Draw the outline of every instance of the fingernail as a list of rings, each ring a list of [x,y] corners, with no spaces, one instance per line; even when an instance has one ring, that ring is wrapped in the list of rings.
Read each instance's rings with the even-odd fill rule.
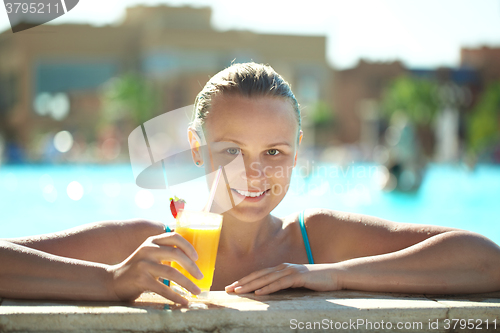
[[[234,282],[231,284],[227,286],[229,287],[233,287],[233,289],[238,286],[239,282],[238,284],[238,281]]]
[[[240,286],[238,287],[237,287],[233,290],[236,292],[240,292],[243,288]]]
[[[199,270],[197,276],[198,274],[198,279],[202,279],[204,276],[202,272],[200,271]]]
[[[255,290],[255,293],[259,293],[262,292],[262,289],[259,289]]]
[[[233,290],[234,288],[234,286],[232,285],[227,285],[226,287],[225,285],[225,290],[229,290],[229,289]]]

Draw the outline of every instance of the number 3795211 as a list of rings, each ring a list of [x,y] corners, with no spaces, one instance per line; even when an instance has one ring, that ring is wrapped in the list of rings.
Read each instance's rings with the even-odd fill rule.
[[[444,319],[444,329],[454,329],[458,328],[463,329],[492,329],[497,330],[497,320],[491,320],[471,319],[465,320],[467,319]]]
[[[59,3],[52,4],[48,3],[35,3],[37,2],[29,3],[14,3],[6,2],[5,4],[8,14],[15,13],[26,13],[37,14],[54,13],[58,13],[63,8],[59,8]]]

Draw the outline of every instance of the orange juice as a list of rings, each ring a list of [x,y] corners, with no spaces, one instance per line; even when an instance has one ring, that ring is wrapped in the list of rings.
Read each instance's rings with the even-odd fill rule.
[[[212,284],[218,247],[222,222],[222,215],[213,213],[189,211],[180,211],[177,217],[175,231],[185,238],[188,242],[192,244],[198,255],[198,259],[196,263],[204,276],[201,280],[196,279],[176,262],[171,262],[172,267],[178,270],[196,284],[200,288],[202,292],[208,292]]]
[[[175,262],[172,262],[172,267],[176,268],[184,275],[194,282],[203,291],[209,291],[212,284],[213,277],[220,233],[220,228],[207,226],[193,226],[189,228],[185,227],[176,228],[175,231],[181,235],[192,244],[197,252],[199,257],[196,263],[204,276],[201,280],[196,279],[183,268]]]

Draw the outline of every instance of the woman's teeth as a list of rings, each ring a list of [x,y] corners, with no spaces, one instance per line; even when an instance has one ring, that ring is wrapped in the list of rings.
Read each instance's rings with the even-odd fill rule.
[[[255,197],[260,196],[267,191],[258,192],[254,192],[242,191],[235,189],[234,189],[235,191],[244,196],[249,197]]]

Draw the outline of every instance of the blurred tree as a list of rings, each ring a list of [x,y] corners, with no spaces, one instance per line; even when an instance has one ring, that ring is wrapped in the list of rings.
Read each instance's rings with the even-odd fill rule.
[[[335,141],[336,135],[335,127],[336,125],[336,119],[335,114],[333,110],[327,102],[320,100],[311,106],[310,120],[314,128],[314,134],[313,134],[315,145],[318,147],[327,147],[331,146],[331,143]]]
[[[429,125],[436,115],[439,109],[440,102],[438,92],[438,83],[425,79],[413,78],[405,75],[399,77],[392,81],[388,88],[384,92],[382,103],[382,113],[389,119],[397,112],[405,114],[408,120],[416,125]]]
[[[102,93],[104,122],[114,122],[129,118],[137,125],[141,124],[152,118],[158,105],[158,95],[153,87],[142,75],[130,72],[112,79],[105,84]]]
[[[320,100],[315,103],[312,108],[311,117],[313,124],[317,127],[329,127],[333,125],[335,121],[335,116],[333,111],[329,105],[325,101]]]
[[[489,84],[483,92],[469,117],[467,124],[468,136],[467,134],[468,153],[476,156],[489,147],[500,141],[500,80]]]
[[[437,114],[440,109],[441,101],[439,94],[439,87],[438,83],[431,80],[407,76],[403,75],[393,80],[385,90],[383,94],[381,111],[382,115],[389,120],[396,114],[403,114],[415,127],[419,143],[427,156],[432,156],[435,143],[434,131],[431,125]]]

